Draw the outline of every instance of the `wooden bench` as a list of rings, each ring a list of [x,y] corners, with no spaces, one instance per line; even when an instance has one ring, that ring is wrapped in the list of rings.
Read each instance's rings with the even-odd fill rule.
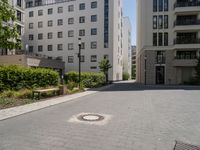
[[[35,99],[40,100],[41,93],[54,92],[55,95],[59,95],[59,93],[60,89],[58,88],[53,88],[49,89],[45,89],[39,90],[34,90],[32,93],[32,99],[37,98]],[[36,95],[38,96],[35,96]]]
[[[177,140],[175,146],[173,150],[200,150],[200,147],[198,146],[193,145],[185,143],[178,141]]]

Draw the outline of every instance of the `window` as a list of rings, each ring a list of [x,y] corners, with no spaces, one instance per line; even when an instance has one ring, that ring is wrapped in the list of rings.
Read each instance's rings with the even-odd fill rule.
[[[38,52],[42,52],[43,51],[43,47],[44,46],[40,45],[38,47]]]
[[[33,48],[33,46],[29,46],[28,51],[29,49],[29,53],[33,53],[34,46]]]
[[[57,47],[58,52],[59,51],[63,50],[63,44],[58,44]]]
[[[81,30],[79,30],[79,36],[85,36],[85,30],[83,29]]]
[[[92,28],[91,31],[91,35],[97,35],[97,28]]]
[[[68,18],[68,24],[74,24],[74,18]]]
[[[68,43],[68,50],[73,50],[74,48],[74,44],[72,43]]]
[[[156,62],[159,64],[165,64],[165,51],[157,51],[156,58]]]
[[[33,34],[29,34],[29,40],[34,40],[34,35]]]
[[[98,42],[94,41],[92,42],[91,43],[91,49],[96,49],[97,47],[97,43]]]
[[[158,41],[159,46],[163,46],[163,33],[159,33],[159,43]]]
[[[166,31],[164,34],[164,46],[168,46],[168,33]]]
[[[58,11],[56,12],[60,13],[63,13],[63,7],[58,7]]]
[[[93,2],[91,2],[91,7],[92,9],[97,8],[97,1]]]
[[[158,27],[159,29],[163,29],[163,16],[161,15],[159,15],[158,23]]]
[[[82,55],[80,58],[81,63],[82,62],[85,62],[85,56]]]
[[[91,18],[91,22],[97,22],[97,15],[92,15]]]
[[[109,46],[109,1],[108,0],[104,0],[104,48],[108,48]]]
[[[97,69],[97,67],[95,66],[91,66],[90,69]]]
[[[48,34],[48,39],[52,39],[53,38],[53,34],[54,33],[50,32]]]
[[[164,11],[168,11],[168,0],[164,0]]]
[[[85,49],[85,43],[83,41],[81,44],[81,49]]]
[[[68,8],[68,12],[70,12],[74,11],[74,5],[69,5]]]
[[[85,10],[85,3],[81,3],[79,6],[79,10]]]
[[[75,31],[71,30],[69,31],[68,32],[68,37],[73,37],[74,36],[74,32]]]
[[[53,51],[53,45],[48,45],[47,48],[48,51]]]
[[[48,22],[48,27],[52,27],[53,26],[53,22],[54,21],[50,20]]]
[[[63,38],[63,32],[58,32],[57,35],[58,38]]]
[[[38,28],[42,28],[43,26],[43,22],[41,21],[39,22],[38,23]]]
[[[85,23],[85,17],[83,16],[79,18],[79,23]]]
[[[157,16],[153,16],[153,29],[157,29]]]
[[[108,61],[109,57],[108,55],[104,55],[104,59],[107,59]]]
[[[32,11],[29,12],[29,17],[34,17],[34,12]]]
[[[63,20],[62,19],[58,19],[57,22],[58,27],[59,26],[63,25]]]
[[[97,55],[92,55],[91,58],[91,62],[97,62]]]
[[[153,12],[157,12],[157,0],[153,0]]]
[[[53,8],[49,8],[51,9],[48,9],[48,15],[53,14]]]
[[[160,12],[163,11],[163,0],[159,0],[159,10]]]
[[[38,16],[42,16],[43,14],[43,10],[38,10]]]
[[[43,39],[43,35],[44,34],[40,33],[38,35],[38,40],[42,40]]]
[[[74,56],[68,56],[68,63],[73,63],[74,61]]]
[[[168,27],[168,15],[164,15],[164,29],[167,29]]]
[[[153,33],[153,46],[157,46],[157,33]]]
[[[29,23],[29,29],[33,29],[33,23]]]

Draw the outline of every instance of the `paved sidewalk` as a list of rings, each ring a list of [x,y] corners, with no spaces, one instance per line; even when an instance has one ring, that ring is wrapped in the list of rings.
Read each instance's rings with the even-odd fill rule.
[[[59,104],[65,102],[69,101],[82,97],[93,94],[99,92],[97,91],[105,90],[114,85],[110,84],[112,85],[109,85],[99,88],[93,90],[89,90],[84,92],[70,95],[54,98],[52,98],[48,100],[36,102],[34,103],[21,106],[19,106],[11,108],[0,110],[0,121],[3,120],[17,116],[34,111],[48,107]]]

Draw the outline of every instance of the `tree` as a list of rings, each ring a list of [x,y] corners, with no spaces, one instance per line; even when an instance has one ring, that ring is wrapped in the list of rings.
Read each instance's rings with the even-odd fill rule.
[[[103,59],[99,64],[100,71],[104,73],[106,77],[106,82],[108,82],[108,72],[111,67],[112,69],[112,67],[109,62],[109,60],[105,59]]]
[[[136,79],[136,65],[132,65],[132,79]]]
[[[15,14],[15,10],[9,5],[8,0],[1,0],[0,3],[0,49],[11,49],[9,50],[20,48],[21,46],[21,42],[18,40],[19,36],[18,32],[17,31],[17,27],[14,23],[14,22],[16,19]]]

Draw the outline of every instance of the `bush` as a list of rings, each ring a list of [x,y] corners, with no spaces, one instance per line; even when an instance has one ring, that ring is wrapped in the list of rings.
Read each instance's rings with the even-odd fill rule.
[[[49,69],[35,68],[28,68],[20,66],[12,65],[8,66],[0,66],[0,91],[9,90],[18,90],[26,88],[30,89],[35,88],[41,87],[52,86],[58,85],[59,79],[59,74],[55,71]]]
[[[105,84],[105,75],[102,73],[86,72],[82,72],[81,75],[81,83],[84,87],[88,88],[92,88],[97,87],[103,84]],[[69,72],[65,74],[65,80],[66,84],[72,84],[69,82],[73,82],[77,83],[79,82],[78,77],[78,72]]]
[[[123,74],[123,80],[129,80],[130,77],[129,73],[125,72]]]

